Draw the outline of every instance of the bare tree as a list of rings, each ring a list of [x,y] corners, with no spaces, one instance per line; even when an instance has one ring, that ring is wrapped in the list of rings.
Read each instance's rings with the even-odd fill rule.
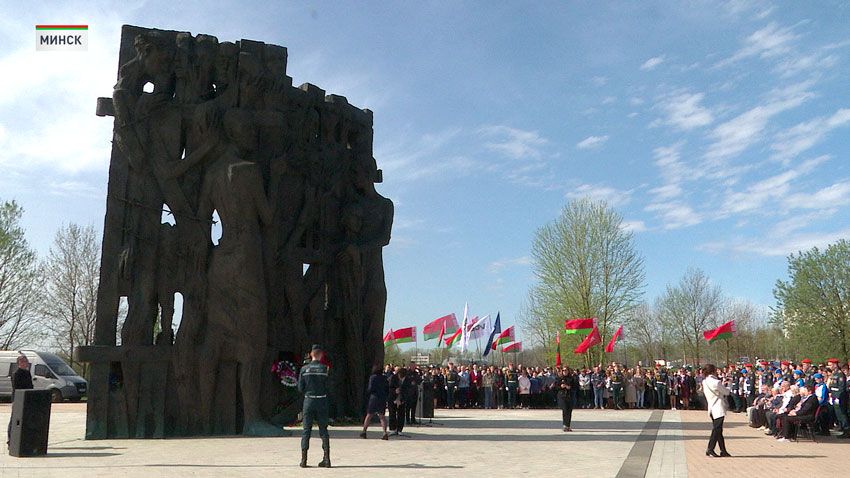
[[[20,224],[23,210],[15,201],[0,203],[0,349],[4,350],[15,349],[34,344],[41,336],[41,328],[38,324],[39,318],[36,310],[41,286],[41,278],[36,255],[30,248]]]
[[[98,285],[99,250],[95,229],[91,225],[84,227],[72,223],[58,230],[45,265],[46,283],[45,300],[42,307],[43,314],[48,319],[55,344],[66,359],[74,366],[73,356],[76,347],[91,345],[93,341],[96,312],[96,301]],[[84,375],[87,373],[87,364],[78,364]]]
[[[640,303],[625,319],[625,336],[627,341],[636,344],[641,354],[641,359],[659,359],[668,360],[673,347],[671,333],[665,325],[660,311],[661,307],[657,299],[655,304],[651,305],[647,302]]]
[[[688,269],[675,287],[668,285],[659,302],[660,311],[663,315],[664,324],[677,332],[683,349],[683,360],[690,351],[693,363],[699,365],[701,358],[700,346],[703,340],[703,331],[716,326],[723,307],[724,300],[720,287],[712,284],[703,271],[699,269]]]

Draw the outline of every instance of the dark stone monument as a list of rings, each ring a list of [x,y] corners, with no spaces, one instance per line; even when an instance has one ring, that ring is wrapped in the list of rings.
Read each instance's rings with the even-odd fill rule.
[[[355,108],[343,96],[329,95],[311,83],[295,88],[286,73],[287,49],[257,41],[219,42],[214,36],[123,26],[118,79],[111,98],[98,98],[97,115],[115,117],[98,296],[95,345],[78,349],[78,360],[91,362],[86,438],[138,438],[221,434],[280,435],[281,424],[293,421],[301,404],[270,371],[278,360],[301,356],[313,342],[326,344],[333,376],[332,416],[360,416],[370,367],[383,361],[382,337],[386,296],[381,248],[389,244],[394,204],[374,190],[382,175],[372,155],[372,111]],[[182,320],[174,331],[174,296],[179,292],[183,299]],[[213,246],[211,233],[216,214],[220,220],[222,238]],[[127,298],[127,319],[118,324],[120,298]]]

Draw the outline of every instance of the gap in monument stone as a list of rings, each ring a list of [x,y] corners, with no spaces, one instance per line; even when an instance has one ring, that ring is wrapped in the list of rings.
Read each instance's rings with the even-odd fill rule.
[[[170,224],[171,226],[175,226],[176,222],[172,213],[171,212],[170,208],[167,204],[163,204],[163,210],[161,218],[161,224]]]
[[[154,84],[150,82],[146,82],[143,87],[143,91],[146,93],[153,93],[154,89]]]
[[[181,322],[183,313],[184,303],[183,295],[179,292],[174,292],[174,312],[172,320],[172,330],[176,336],[176,331],[179,330],[179,326]]]
[[[214,245],[218,245],[219,241],[222,236],[222,230],[220,218],[217,210],[214,210],[212,217],[213,223],[211,226],[211,240]]]

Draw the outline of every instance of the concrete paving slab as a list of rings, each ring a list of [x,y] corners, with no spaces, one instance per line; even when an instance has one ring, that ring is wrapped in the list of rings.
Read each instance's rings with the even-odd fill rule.
[[[143,476],[147,478],[178,476],[206,477],[325,476],[389,476],[407,472],[411,476],[444,476],[448,473],[495,473],[502,476],[522,474],[558,473],[574,476],[615,477],[653,412],[645,410],[603,411],[579,410],[574,411],[573,432],[562,432],[559,410],[438,410],[432,427],[407,427],[410,438],[394,438],[386,442],[379,439],[380,428],[370,428],[368,440],[359,439],[359,427],[331,427],[332,470],[324,470],[314,466],[321,458],[321,448],[316,432],[311,445],[310,469],[304,470],[297,467],[300,456],[298,429],[291,438],[254,438],[232,437],[192,439],[84,441],[85,404],[58,404],[53,406],[49,451],[47,457],[29,458],[0,457],[0,477],[84,477]],[[8,420],[10,406],[3,403],[0,407],[0,423]]]

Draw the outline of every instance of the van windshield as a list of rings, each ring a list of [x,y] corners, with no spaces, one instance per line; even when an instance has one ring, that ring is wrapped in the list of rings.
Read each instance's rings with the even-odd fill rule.
[[[57,374],[61,376],[73,376],[77,375],[76,372],[63,362],[46,362],[49,367]]]

